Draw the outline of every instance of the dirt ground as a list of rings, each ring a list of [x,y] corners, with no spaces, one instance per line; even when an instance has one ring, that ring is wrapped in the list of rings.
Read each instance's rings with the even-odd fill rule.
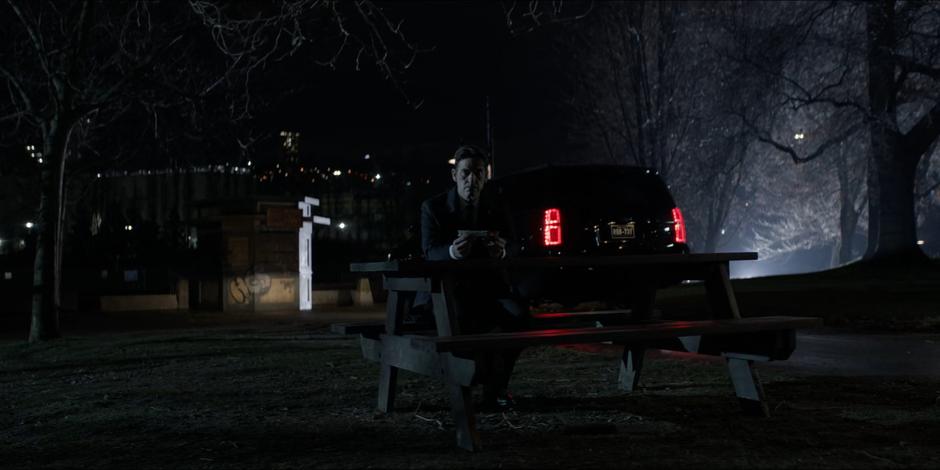
[[[554,468],[666,467],[805,468],[940,468],[940,380],[927,378],[806,376],[783,368],[761,368],[772,416],[769,420],[741,415],[722,362],[660,353],[649,359],[639,391],[628,395],[616,389],[618,351],[611,349],[536,348],[524,352],[511,387],[520,405],[510,413],[478,413],[484,449],[474,454],[456,448],[445,391],[436,381],[405,372],[401,373],[396,412],[386,416],[374,412],[378,366],[362,359],[356,338],[330,335],[322,319],[293,317],[218,325],[192,319],[175,325],[157,323],[152,329],[92,333],[75,330],[65,339],[31,347],[18,339],[0,340],[0,468],[122,467],[127,468],[436,468],[459,467]]]

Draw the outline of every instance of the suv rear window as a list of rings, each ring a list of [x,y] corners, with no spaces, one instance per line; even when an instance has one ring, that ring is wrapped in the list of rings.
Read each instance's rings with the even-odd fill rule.
[[[573,166],[553,166],[511,175],[493,180],[505,196],[509,196],[514,203],[528,207],[558,204],[569,204],[583,208],[597,207],[626,206],[653,211],[671,210],[674,204],[672,197],[662,180],[654,173],[642,168],[619,166],[593,166],[589,167]]]

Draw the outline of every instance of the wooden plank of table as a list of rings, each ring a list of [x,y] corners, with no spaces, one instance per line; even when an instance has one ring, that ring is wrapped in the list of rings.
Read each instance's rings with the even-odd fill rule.
[[[537,330],[532,331],[477,334],[441,337],[412,337],[412,343],[415,347],[431,351],[446,352],[473,350],[495,350],[543,345],[588,343],[605,341],[628,342],[634,341],[638,342],[684,336],[712,334],[734,334],[781,329],[792,329],[816,327],[821,326],[820,318],[775,316],[740,319],[709,320],[697,321],[668,321],[656,323],[588,328],[568,328]]]
[[[442,378],[462,386],[470,386],[476,370],[475,362],[471,359],[456,357],[451,354],[440,354],[416,348],[411,344],[412,336],[381,335],[379,339],[374,339],[365,337],[361,338],[361,347],[364,358],[385,365],[393,366],[398,369],[402,369],[434,378]],[[445,368],[444,360],[450,361],[449,365]]]
[[[728,253],[624,255],[614,256],[575,256],[555,257],[511,258],[499,260],[489,259],[447,260],[440,261],[406,260],[350,263],[350,272],[377,272],[402,275],[407,274],[423,275],[444,272],[467,271],[486,269],[518,269],[573,268],[595,268],[652,265],[696,265],[757,259],[757,252],[730,252]]]

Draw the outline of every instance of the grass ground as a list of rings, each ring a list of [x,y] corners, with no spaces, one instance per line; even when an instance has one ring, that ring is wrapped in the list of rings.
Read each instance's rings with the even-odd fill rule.
[[[215,468],[512,467],[545,468],[649,466],[864,468],[918,467],[938,468],[940,459],[940,380],[920,378],[852,378],[804,376],[775,369],[762,371],[773,418],[763,419],[742,416],[739,412],[722,363],[661,355],[650,359],[641,390],[630,396],[616,390],[618,351],[607,349],[538,348],[524,352],[512,386],[521,406],[513,412],[478,415],[485,451],[471,454],[456,448],[446,395],[436,381],[403,372],[396,412],[386,416],[373,413],[378,367],[361,359],[356,339],[332,335],[312,322],[282,323],[81,336],[33,347],[13,340],[0,343],[0,466],[7,468],[125,467],[130,468]]]
[[[722,362],[659,353],[648,361],[640,390],[629,396],[616,389],[618,351],[611,349],[536,348],[524,352],[511,385],[520,404],[514,412],[478,414],[484,451],[471,454],[456,448],[446,395],[438,382],[408,373],[401,374],[397,411],[387,416],[374,413],[378,366],[362,359],[355,339],[328,334],[329,316],[224,317],[216,314],[171,314],[136,316],[94,315],[65,318],[67,338],[39,345],[24,344],[25,330],[18,319],[0,340],[0,468],[128,467],[133,468],[315,468],[412,467],[608,468],[613,467],[853,468],[940,467],[940,378],[809,376],[784,368],[760,369],[773,417],[763,420],[740,415]],[[821,315],[831,324],[845,324],[854,328],[931,329],[939,307],[937,277],[896,273],[865,277],[836,275],[738,281],[736,287],[744,313]],[[675,313],[688,306],[698,287],[690,286],[664,292],[660,299],[664,311]]]

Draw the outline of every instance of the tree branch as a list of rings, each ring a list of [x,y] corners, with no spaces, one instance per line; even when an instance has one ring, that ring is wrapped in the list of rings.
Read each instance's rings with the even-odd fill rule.
[[[935,80],[940,80],[940,67],[933,67],[916,61],[912,58],[901,54],[895,54],[892,56],[897,62],[897,63],[910,72],[920,74]]]
[[[836,144],[841,143],[861,128],[865,121],[859,121],[845,129],[843,132],[821,144],[816,150],[802,158],[791,146],[779,142],[774,139],[766,132],[759,129],[743,116],[739,114],[737,115],[742,121],[751,131],[760,142],[767,144],[773,147],[777,150],[790,156],[791,160],[795,163],[799,164],[808,162],[817,158],[824,154],[829,148]]]
[[[21,99],[25,108],[23,111],[28,114],[33,114],[34,109],[31,101],[18,79],[2,65],[0,65],[0,74],[6,77],[8,82],[12,84],[13,88],[15,88]]]
[[[45,56],[45,51],[41,39],[31,24],[26,20],[25,16],[19,6],[12,2],[14,0],[7,0],[7,2],[29,35],[32,45],[36,51],[37,54],[43,61]]]
[[[935,106],[920,119],[907,133],[902,136],[901,144],[912,158],[920,158],[940,135],[940,101]]]
[[[184,34],[180,34],[168,43],[161,49],[152,54],[145,60],[138,63],[128,72],[123,75],[121,79],[107,90],[101,94],[92,102],[84,107],[90,109],[99,107],[104,103],[108,101],[125,86],[138,76],[140,72],[150,67],[155,61],[166,53],[177,43],[184,38]]]

